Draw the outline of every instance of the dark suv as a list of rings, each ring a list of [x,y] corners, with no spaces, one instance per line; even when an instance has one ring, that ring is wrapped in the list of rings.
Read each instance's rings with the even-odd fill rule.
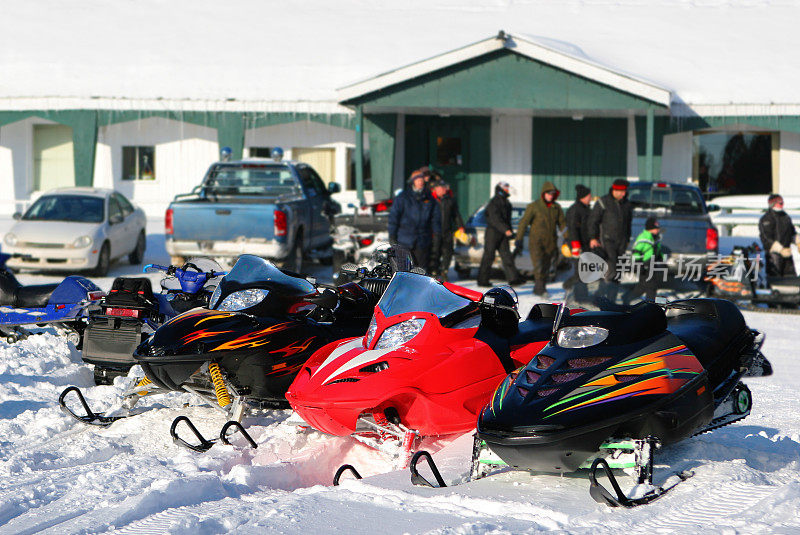
[[[661,243],[668,254],[667,262],[671,270],[677,271],[681,262],[686,265],[690,260],[705,267],[708,255],[716,255],[718,251],[718,232],[711,220],[701,192],[697,187],[686,184],[676,184],[664,182],[631,182],[628,191],[628,198],[633,207],[632,233],[630,247],[638,234],[643,230],[646,219],[654,215],[659,221],[662,231]]]

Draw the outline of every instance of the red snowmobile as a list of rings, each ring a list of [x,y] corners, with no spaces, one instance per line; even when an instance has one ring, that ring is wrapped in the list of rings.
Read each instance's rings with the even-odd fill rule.
[[[387,439],[399,440],[408,455],[419,438],[464,433],[474,428],[478,413],[507,374],[526,364],[551,338],[556,305],[535,305],[525,321],[519,322],[516,297],[511,289],[495,288],[485,294],[436,280],[428,276],[404,272],[396,273],[376,307],[366,336],[334,342],[319,349],[301,369],[285,396],[292,407],[304,421],[320,431],[335,435],[352,435],[371,446],[382,446]]]

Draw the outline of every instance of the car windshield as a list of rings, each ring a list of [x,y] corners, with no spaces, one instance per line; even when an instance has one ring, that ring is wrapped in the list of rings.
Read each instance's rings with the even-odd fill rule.
[[[485,206],[478,209],[470,218],[467,223],[468,225],[476,227],[486,227],[486,219]],[[511,222],[513,227],[517,227],[519,222],[524,214],[525,208],[523,207],[512,207]]]
[[[233,165],[219,164],[212,169],[203,186],[205,192],[217,195],[257,195],[280,196],[290,194],[298,194],[300,191],[298,183],[287,166],[271,164],[241,164]]]
[[[92,196],[68,195],[47,195],[39,198],[27,211],[22,218],[23,220],[38,221],[58,221],[92,223],[101,223],[104,219],[104,198]]]
[[[697,191],[691,189],[651,186],[631,186],[628,191],[628,198],[635,210],[653,210],[668,211],[673,214],[694,215],[701,215],[705,213],[705,206],[701,194]]]
[[[396,272],[380,300],[378,306],[384,315],[388,317],[409,312],[426,312],[434,314],[439,318],[443,318],[465,307],[472,305],[472,302],[449,291],[443,284],[428,276],[407,272]]]
[[[288,275],[280,270],[267,260],[253,255],[245,254],[240,256],[231,271],[225,276],[224,281],[237,283],[243,286],[254,283],[271,282],[270,286],[274,287],[278,292],[293,296],[303,296],[315,293],[316,289],[312,283],[305,279]]]

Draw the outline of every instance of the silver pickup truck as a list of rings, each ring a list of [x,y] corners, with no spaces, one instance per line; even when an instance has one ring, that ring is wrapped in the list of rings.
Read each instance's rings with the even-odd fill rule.
[[[332,241],[330,226],[333,215],[342,209],[330,196],[339,191],[339,185],[332,182],[327,188],[313,168],[302,162],[250,159],[241,161],[217,162],[211,166],[201,184],[189,194],[178,195],[169,206],[165,218],[166,249],[173,261],[192,256],[207,256],[228,264],[241,254],[249,253],[276,261],[288,269],[299,271],[305,258],[313,258],[326,262],[332,259]]]

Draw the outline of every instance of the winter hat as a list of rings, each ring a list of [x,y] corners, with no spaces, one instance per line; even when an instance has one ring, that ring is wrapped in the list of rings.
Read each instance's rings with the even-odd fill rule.
[[[591,192],[590,188],[582,184],[578,184],[575,186],[576,194],[576,199],[581,199],[587,195],[589,195]]]
[[[645,230],[649,230],[658,229],[660,228],[660,225],[656,217],[651,216],[646,220],[645,225]]]
[[[623,179],[617,179],[613,182],[611,190],[625,191],[627,190],[629,183],[627,180]]]
[[[768,200],[768,204],[771,208],[776,202],[783,200],[782,196],[779,194],[774,194],[774,193],[769,195]]]
[[[505,181],[501,181],[496,184],[495,189],[495,193],[500,194],[506,197],[510,196],[509,188],[510,190],[510,184]]]

